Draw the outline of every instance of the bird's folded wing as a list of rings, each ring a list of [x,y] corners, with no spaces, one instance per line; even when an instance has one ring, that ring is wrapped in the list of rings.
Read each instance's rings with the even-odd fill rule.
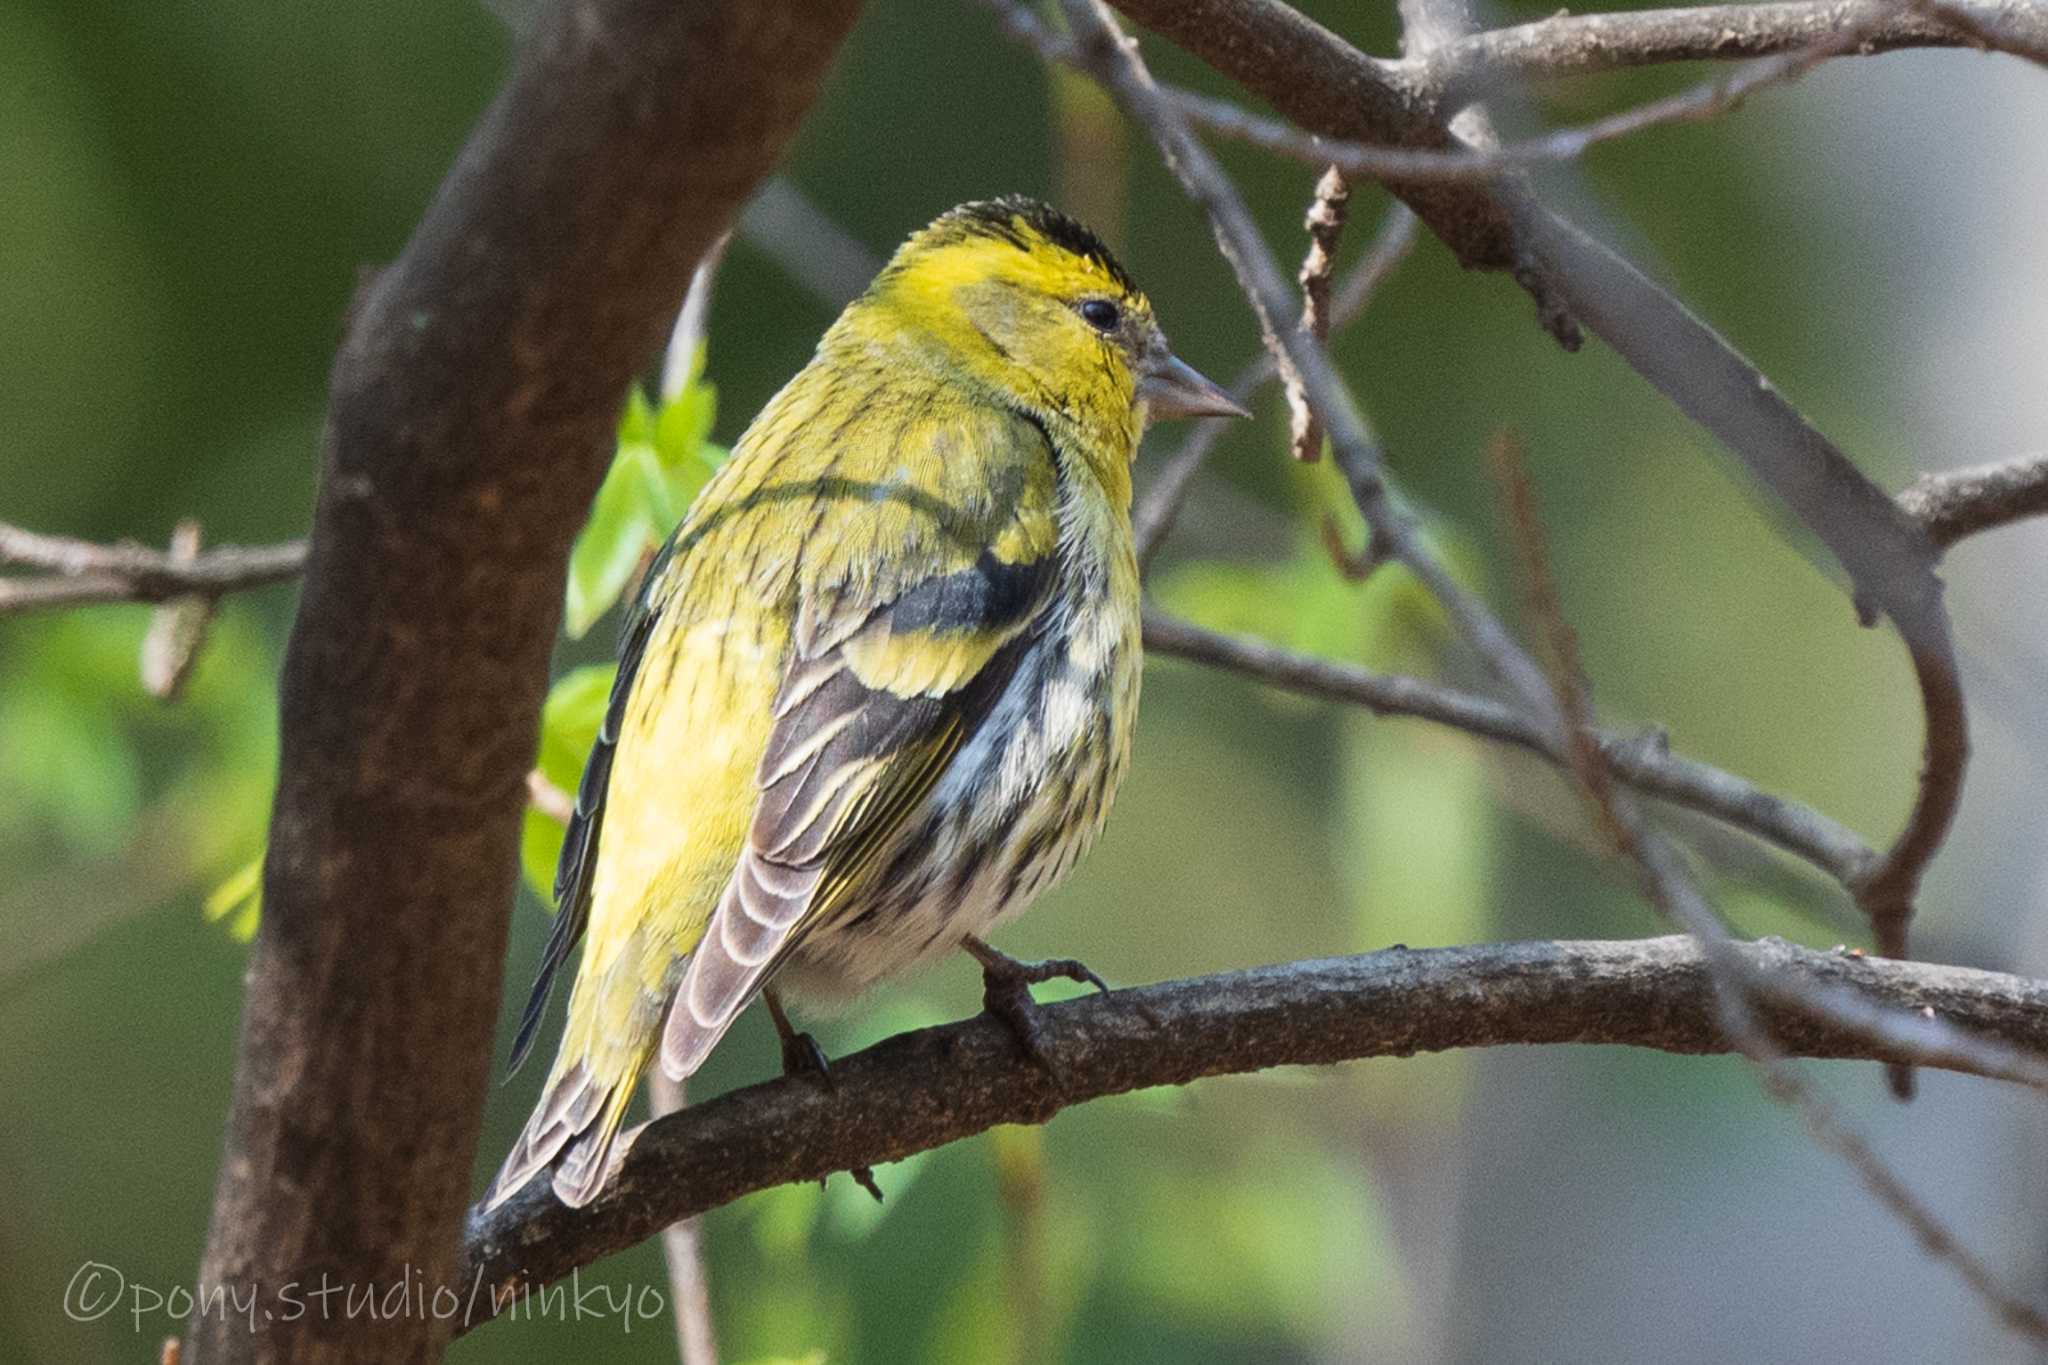
[[[643,576],[641,591],[630,612],[622,634],[618,665],[602,723],[580,779],[571,815],[567,823],[553,888],[557,911],[530,994],[514,1038],[508,1072],[518,1070],[530,1052],[556,976],[587,925],[591,904],[592,877],[611,769],[630,696],[658,617],[654,594],[662,583],[675,542],[672,537]]]
[[[791,947],[855,893],[951,761],[988,715],[1034,643],[1052,605],[1056,553],[1013,562],[986,550],[970,565],[920,580],[879,606],[849,609],[847,594],[807,599],[800,610],[770,737],[758,771],[759,801],[743,853],[679,987],[665,1027],[660,1057],[665,1071],[678,1078],[692,1073]]]

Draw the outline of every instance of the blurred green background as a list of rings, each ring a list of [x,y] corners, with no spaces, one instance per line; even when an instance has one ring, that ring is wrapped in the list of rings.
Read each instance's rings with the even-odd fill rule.
[[[1512,1051],[1236,1078],[1097,1104],[878,1171],[890,1201],[877,1209],[844,1180],[758,1195],[707,1220],[717,1324],[727,1361],[1921,1360],[2030,1358],[1731,1062],[1580,1050]],[[357,269],[393,257],[506,65],[507,27],[478,4],[0,1],[0,519],[43,531],[160,543],[188,515],[217,543],[301,534],[311,505],[325,373]],[[259,850],[275,758],[273,683],[294,594],[278,587],[228,602],[185,701],[165,707],[136,683],[141,608],[0,620],[0,1361],[148,1360],[177,1322],[147,1307],[197,1266],[227,1099],[244,947],[200,904]],[[1885,838],[1905,811],[1919,746],[1909,678],[1892,637],[1868,631],[1705,441],[1604,351],[1561,355],[1504,278],[1467,276],[1427,237],[1337,350],[1441,547],[1505,610],[1514,600],[1483,448],[1503,425],[1521,432],[1552,524],[1561,587],[1609,721],[1667,725],[1678,744]],[[2048,80],[2002,59],[1919,53],[1831,67],[1712,126],[1664,130],[1601,152],[1556,191],[1594,210],[1885,483],[2038,445],[2048,409],[2038,226],[2048,205]],[[1003,943],[1018,954],[1075,954],[1120,983],[1387,945],[1662,932],[1587,837],[1575,797],[1556,777],[1450,732],[1276,698],[1243,681],[1154,660],[1135,768],[1100,852]],[[1256,333],[1200,218],[1100,101],[1047,75],[973,7],[874,0],[790,161],[790,180],[877,253],[957,200],[1015,190],[1054,197],[1097,221],[1150,292],[1182,355],[1220,376],[1252,357]],[[1270,394],[1206,472],[1153,581],[1162,601],[1207,623],[1386,666],[1470,682],[1473,670],[1398,574],[1339,584],[1314,533],[1335,476],[1284,462],[1285,415]],[[2048,971],[2042,898],[2043,534],[2029,527],[1959,549],[1948,573],[1977,709],[1979,765],[1954,843],[1930,881],[1921,944],[1930,957]],[[1885,1102],[1873,1067],[1814,1073],[2016,1290],[2046,1298],[2039,1110],[1987,1085],[1934,1076],[1910,1109]],[[723,442],[805,357],[832,313],[744,240],[728,256],[711,315],[708,368]],[[673,1361],[668,1319],[629,1314],[496,1323],[457,1344],[455,1360]],[[1851,937],[1840,898],[1787,864],[1734,849],[1715,857],[1715,897],[1744,928],[1826,945]],[[831,1052],[977,1008],[964,959],[817,1026]],[[1226,157],[1290,266],[1313,172],[1229,148]],[[1540,92],[1544,117],[1580,119],[1698,75],[1667,71]],[[772,1071],[771,1032],[743,1023],[694,1088],[706,1094]],[[90,1261],[141,1292],[95,1322],[66,1317],[65,1285]],[[505,983],[508,1032],[547,928],[544,909],[523,893]],[[479,1189],[533,1100],[534,1069],[491,1096]],[[1394,51],[1391,6],[1310,8],[1370,51]],[[651,1245],[586,1274],[622,1297],[667,1284]],[[610,621],[560,651],[558,672],[606,657]],[[1161,73],[1220,94],[1223,84],[1158,43]],[[1385,200],[1361,189],[1345,261],[1356,258]],[[1184,433],[1149,438],[1151,467]]]

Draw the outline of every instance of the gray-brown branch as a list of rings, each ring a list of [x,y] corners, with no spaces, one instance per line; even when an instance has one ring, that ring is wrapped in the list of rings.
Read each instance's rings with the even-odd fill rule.
[[[1905,642],[1921,692],[1926,723],[1925,758],[1911,815],[1881,863],[1854,888],[1882,952],[1903,957],[1918,883],[1955,815],[1968,754],[1967,725],[1949,623],[1934,567],[1939,551],[1904,512],[1778,393],[1757,368],[1623,257],[1533,198],[1521,177],[1511,173],[1470,185],[1387,181],[1469,266],[1510,268],[1536,298],[1542,323],[1564,344],[1576,345],[1582,321],[1676,406],[1712,433],[1827,546],[1850,576],[1861,613],[1889,616]],[[1256,91],[1309,131],[1341,138],[1431,146],[1458,145],[1451,122],[1479,117],[1462,96],[1400,85],[1391,62],[1367,56],[1278,0],[1119,0],[1120,8]],[[1184,135],[1184,116],[1154,92],[1131,87],[1122,93],[1168,147],[1170,162],[1208,165],[1207,153]],[[1403,6],[1411,64],[1426,65],[1467,37],[1460,22],[1423,34],[1415,21],[1427,8]],[[1861,40],[1903,9],[1877,0],[1838,12],[1826,41]],[[1312,383],[1337,410],[1324,412],[1342,466],[1345,443],[1337,438],[1351,405],[1330,383]],[[1268,333],[1273,290],[1239,266],[1240,278]],[[1223,231],[1217,195],[1204,190],[1214,173],[1182,179]],[[1549,701],[1520,678],[1515,689],[1540,715]],[[1312,382],[1317,365],[1288,345],[1293,364]],[[1491,649],[1488,658],[1516,663],[1511,649]],[[1097,73],[1115,85],[1116,72],[1096,60]],[[1247,223],[1233,237],[1256,235]]]
[[[1393,80],[1416,89],[1439,91],[1441,99],[1476,98],[1505,84],[1680,62],[1743,60],[1811,49],[1849,26],[1865,30],[1853,52],[1862,55],[1913,49],[1996,45],[2023,55],[2048,50],[2048,5],[1971,0],[1939,5],[1898,4],[1895,0],[1781,0],[1777,3],[1713,5],[1602,14],[1570,14],[1460,37],[1419,62],[1397,64]]]
[[[386,1286],[409,1274],[439,1285],[453,1278],[489,1075],[522,806],[571,540],[613,454],[618,411],[633,377],[658,351],[693,269],[783,153],[856,13],[856,0],[564,0],[549,7],[399,259],[361,292],[336,366],[303,592],[282,675],[280,772],[222,1165],[200,1282],[255,1301],[250,1314],[201,1313],[191,1325],[190,1356],[205,1363],[437,1360],[456,1324],[428,1311],[367,1317],[292,1310],[278,1295],[320,1282]]]
[[[1607,1043],[1693,1055],[1726,1052],[1704,950],[1688,936],[1625,942],[1537,942],[1385,952],[1259,968],[1067,1001],[1045,1008],[1053,1073],[1022,1058],[1008,1032],[986,1016],[897,1036],[835,1063],[832,1088],[801,1078],[776,1080],[711,1099],[643,1129],[605,1194],[583,1211],[566,1209],[539,1180],[488,1215],[472,1214],[457,1288],[468,1306],[461,1327],[472,1327],[574,1269],[639,1242],[674,1220],[724,1205],[757,1190],[896,1160],[1008,1123],[1042,1123],[1069,1106],[1133,1090],[1273,1067],[1510,1044]],[[1977,970],[1815,951],[1769,939],[1732,948],[1752,972],[1781,991],[1756,1009],[1779,1046],[1794,1056],[1871,1059],[1979,1071],[1957,1053],[1818,1019],[1783,1000],[1847,994],[1892,1018],[1932,1010],[1936,1020],[2032,1056],[2048,1049],[2048,983]],[[2015,1065],[2008,1074],[2039,1084],[2040,1068]]]

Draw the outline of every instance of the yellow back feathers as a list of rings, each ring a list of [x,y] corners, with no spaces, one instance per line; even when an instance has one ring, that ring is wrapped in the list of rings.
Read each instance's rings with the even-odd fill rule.
[[[995,977],[1002,959],[977,938],[1062,878],[1096,836],[1127,763],[1139,678],[1138,581],[1129,525],[1130,465],[1146,417],[1239,411],[1169,350],[1144,296],[1094,234],[1040,203],[1014,198],[961,206],[913,236],[825,335],[812,361],[762,411],[666,545],[627,624],[608,715],[583,776],[558,875],[559,916],[514,1054],[522,1055],[542,1014],[552,976],[587,930],[563,1038],[540,1102],[493,1188],[495,1203],[550,1166],[557,1197],[581,1205],[603,1188],[628,1101],[649,1059],[678,1079],[692,1073],[754,995],[787,987],[809,1000],[847,998],[891,973],[966,945]]]

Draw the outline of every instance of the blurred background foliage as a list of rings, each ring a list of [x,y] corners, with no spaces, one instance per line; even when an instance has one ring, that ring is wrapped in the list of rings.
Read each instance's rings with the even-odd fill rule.
[[[707,1220],[717,1324],[728,1361],[1924,1360],[2021,1356],[1732,1062],[1555,1050],[1391,1061],[1233,1079],[1106,1102],[880,1170],[882,1207],[844,1181],[765,1192]],[[286,539],[307,525],[329,357],[359,268],[395,255],[507,61],[506,26],[478,4],[0,1],[0,518],[43,531],[160,543],[188,515],[217,543]],[[64,1285],[89,1260],[154,1293],[190,1279],[202,1241],[229,1083],[243,945],[200,912],[248,925],[233,879],[259,850],[274,766],[274,681],[293,594],[279,587],[228,601],[184,701],[165,707],[136,683],[144,610],[114,607],[0,623],[0,1196],[0,1360],[145,1359],[175,1322],[122,1305],[92,1324],[66,1319]],[[1919,743],[1907,672],[1889,635],[1858,630],[1843,600],[1689,426],[1603,351],[1561,355],[1504,278],[1466,276],[1426,238],[1337,350],[1444,551],[1497,603],[1514,601],[1482,450],[1503,425],[1521,432],[1551,520],[1560,579],[1604,712],[1616,725],[1666,724],[1679,745],[1885,837],[1906,808]],[[2048,82],[1974,55],[1923,54],[1836,65],[1711,127],[1669,129],[1605,151],[1553,188],[1595,211],[1885,482],[2038,444],[2044,410],[2041,222]],[[1013,952],[1075,954],[1122,983],[1379,946],[1660,931],[1587,839],[1575,800],[1554,776],[1453,733],[1270,696],[1248,683],[1161,659],[1150,668],[1137,764],[1100,852],[1005,942]],[[1100,225],[1148,287],[1182,354],[1219,375],[1251,358],[1256,334],[1203,223],[1095,91],[1040,70],[972,7],[874,0],[788,167],[793,183],[877,252],[957,200],[1014,190],[1053,196]],[[1284,462],[1285,416],[1271,396],[1216,455],[1154,576],[1158,599],[1201,622],[1383,667],[1474,681],[1427,606],[1395,572],[1354,587],[1332,572],[1316,523],[1343,501],[1330,472]],[[1979,769],[1956,841],[1929,886],[1922,946],[1929,955],[2041,974],[2042,538],[2034,528],[1959,553],[1950,578],[1978,707]],[[544,769],[570,787],[615,627],[607,606],[711,459],[806,354],[833,312],[743,240],[729,254],[711,312],[705,394],[684,414],[637,407],[574,582]],[[1934,1076],[1911,1110],[1885,1104],[1868,1067],[1822,1073],[1932,1201],[2020,1288],[2044,1287],[2038,1117],[1993,1088]],[[673,1361],[668,1321],[536,1317],[462,1340],[456,1360]],[[1721,856],[1714,889],[1745,930],[1837,942],[1840,898],[1771,858]],[[977,1007],[972,971],[941,968],[817,1029],[831,1052]],[[1296,258],[1312,171],[1225,150],[1277,250]],[[1675,87],[1685,73],[1654,72],[1540,91],[1541,114],[1571,120]],[[741,1027],[696,1085],[709,1093],[772,1071],[766,1024]],[[530,891],[517,908],[505,1008],[517,1009],[547,926]],[[479,1188],[531,1103],[532,1071],[492,1096]],[[1391,6],[1309,8],[1371,51],[1395,50]],[[652,1245],[594,1267],[585,1284],[666,1287]],[[1161,74],[1221,94],[1221,81],[1160,45]],[[1347,261],[1367,238],[1384,196],[1359,191]],[[529,871],[544,882],[550,828],[529,816]],[[1152,468],[1180,431],[1149,438]]]

